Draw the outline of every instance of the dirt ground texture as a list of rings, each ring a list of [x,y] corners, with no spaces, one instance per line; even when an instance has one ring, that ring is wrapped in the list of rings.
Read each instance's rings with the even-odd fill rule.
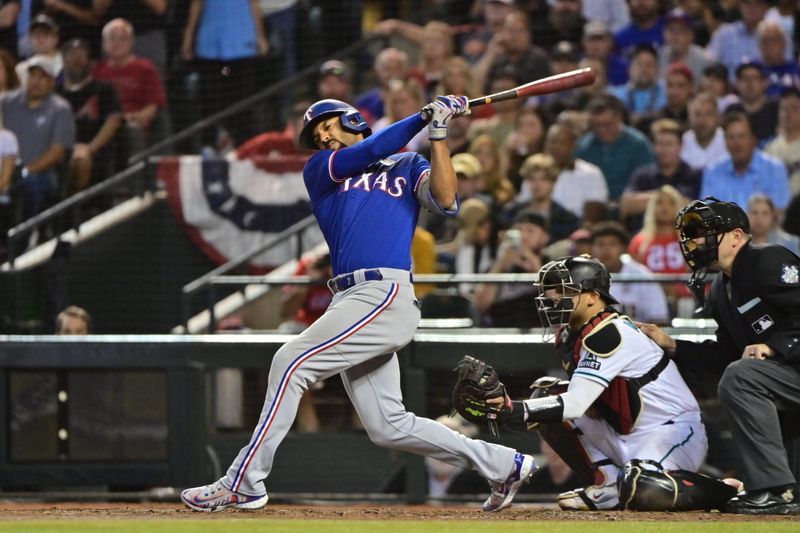
[[[585,521],[674,521],[701,522],[796,521],[797,516],[750,516],[725,514],[717,512],[657,513],[644,513],[611,511],[597,512],[566,512],[531,504],[521,504],[497,514],[481,512],[476,506],[420,506],[365,504],[317,505],[301,505],[271,504],[257,511],[229,510],[217,513],[200,513],[189,510],[179,503],[64,503],[0,502],[0,521],[45,520],[142,520],[153,519],[164,520],[232,518],[242,519],[365,520],[441,520],[512,521],[527,520],[550,521],[576,520]]]

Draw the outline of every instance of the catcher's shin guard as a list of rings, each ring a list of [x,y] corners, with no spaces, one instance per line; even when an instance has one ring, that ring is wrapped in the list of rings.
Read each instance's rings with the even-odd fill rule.
[[[656,461],[634,459],[626,463],[621,471],[618,482],[620,505],[622,509],[642,511],[680,511],[724,509],[727,501],[737,494],[736,488],[720,480],[697,473],[684,470],[665,471]]]

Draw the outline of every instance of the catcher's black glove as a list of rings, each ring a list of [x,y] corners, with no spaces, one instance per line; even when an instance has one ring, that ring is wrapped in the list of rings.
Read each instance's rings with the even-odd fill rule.
[[[493,367],[485,362],[470,356],[465,356],[454,369],[457,374],[457,381],[454,388],[452,401],[454,408],[461,416],[470,421],[478,424],[487,423],[491,432],[495,437],[499,436],[498,423],[498,416],[504,408],[508,400],[505,388]],[[504,398],[504,404],[499,406],[491,405],[485,401],[494,398]]]

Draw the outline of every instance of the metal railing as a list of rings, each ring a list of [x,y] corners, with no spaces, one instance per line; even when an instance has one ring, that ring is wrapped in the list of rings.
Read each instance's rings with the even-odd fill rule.
[[[292,238],[297,238],[297,248],[298,259],[303,250],[302,238],[305,231],[310,228],[316,226],[316,218],[312,215],[290,226],[260,246],[233,259],[185,285],[182,289],[181,302],[181,322],[188,333],[191,314],[191,306],[194,295],[201,290],[207,290],[206,302],[210,313],[209,330],[213,332],[216,328],[216,320],[214,309],[217,297],[216,284],[211,283],[212,279],[224,278],[225,274],[243,266],[259,255]],[[264,276],[234,276],[264,280]]]

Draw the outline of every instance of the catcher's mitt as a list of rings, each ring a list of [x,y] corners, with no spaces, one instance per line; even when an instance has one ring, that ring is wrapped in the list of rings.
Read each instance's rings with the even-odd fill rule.
[[[491,432],[495,437],[499,436],[497,418],[503,407],[487,404],[486,400],[499,397],[506,398],[506,391],[495,370],[485,362],[470,356],[465,356],[454,369],[457,374],[457,381],[453,391],[453,402],[454,410],[467,420],[478,424],[487,423]]]

